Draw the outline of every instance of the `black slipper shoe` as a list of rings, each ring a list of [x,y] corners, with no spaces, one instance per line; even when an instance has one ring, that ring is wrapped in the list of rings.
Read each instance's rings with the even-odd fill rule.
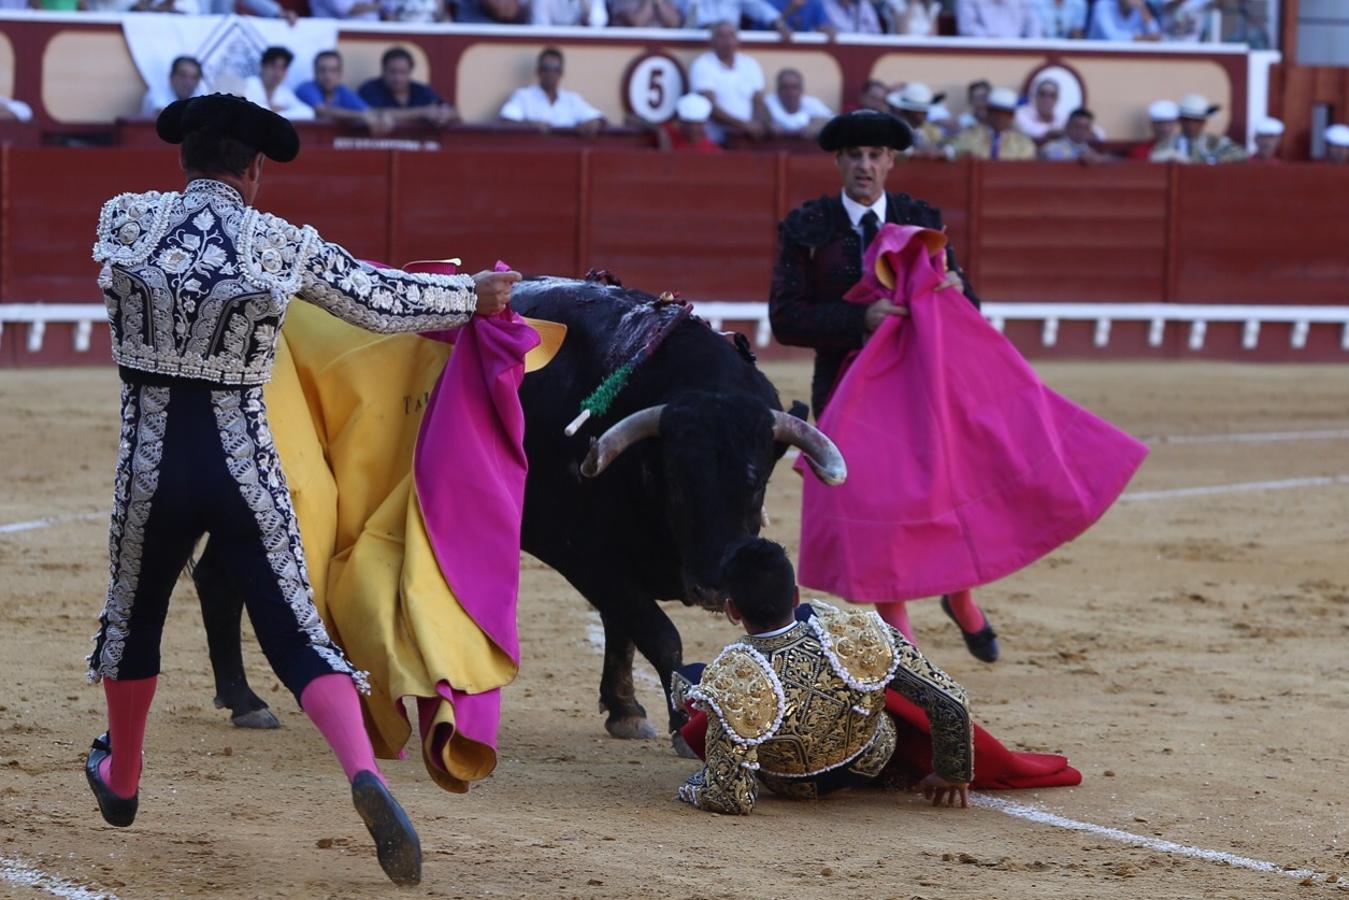
[[[369,771],[361,771],[352,782],[353,804],[375,841],[380,865],[394,883],[401,886],[417,885],[420,881],[422,860],[419,838],[407,815],[376,775]]]
[[[107,823],[116,827],[127,827],[133,823],[138,810],[138,793],[130,798],[120,797],[104,782],[99,772],[102,761],[111,755],[109,735],[105,733],[93,741],[85,766],[87,779],[97,801],[101,814]]]
[[[985,614],[985,626],[977,632],[967,632],[961,627],[950,606],[949,596],[943,595],[941,599],[942,608],[949,618],[961,628],[961,632],[969,652],[978,659],[987,663],[992,663],[998,660],[1000,653],[1000,648],[996,640],[997,636]]]

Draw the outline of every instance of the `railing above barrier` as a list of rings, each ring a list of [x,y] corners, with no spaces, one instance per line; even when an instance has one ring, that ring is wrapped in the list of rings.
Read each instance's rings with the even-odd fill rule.
[[[1349,306],[1314,306],[1086,303],[985,303],[981,312],[1002,333],[1010,322],[1040,322],[1039,345],[1045,349],[1058,346],[1061,322],[1094,322],[1091,345],[1099,351],[1110,346],[1114,324],[1124,322],[1148,323],[1146,346],[1155,349],[1163,345],[1167,324],[1177,323],[1188,328],[1185,348],[1195,353],[1205,350],[1209,324],[1237,323],[1242,326],[1240,347],[1249,353],[1259,349],[1263,328],[1269,325],[1291,325],[1287,346],[1293,350],[1306,350],[1313,325],[1337,326],[1339,350],[1349,353]],[[28,355],[43,352],[48,324],[73,324],[72,349],[78,353],[89,352],[94,325],[106,325],[106,308],[96,304],[39,303],[35,304],[0,304],[0,338],[7,322],[26,326],[24,345]],[[695,302],[695,314],[707,321],[714,330],[723,331],[728,323],[749,324],[754,328],[754,345],[763,349],[772,343],[767,303],[758,302]]]

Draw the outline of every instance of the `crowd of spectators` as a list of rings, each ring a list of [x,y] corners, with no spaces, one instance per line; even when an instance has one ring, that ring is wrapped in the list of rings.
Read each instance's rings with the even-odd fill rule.
[[[306,0],[0,0],[0,7],[69,11],[131,12],[144,11],[196,14],[225,14],[237,11],[262,17],[296,19],[295,7],[307,6],[311,17],[358,21],[390,21],[410,23],[455,22],[474,24],[705,29],[727,20],[745,29],[776,30],[785,36],[794,32],[933,36],[943,33],[1002,40],[1039,39],[1194,42],[1225,37],[1207,32],[1215,26],[1214,12],[1225,13],[1242,27],[1228,28],[1228,38],[1262,45],[1262,35],[1250,26],[1250,0]]]

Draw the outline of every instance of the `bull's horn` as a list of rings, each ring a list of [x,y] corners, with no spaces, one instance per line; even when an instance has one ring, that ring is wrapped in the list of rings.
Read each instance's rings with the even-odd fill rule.
[[[592,446],[581,467],[582,474],[589,478],[597,477],[619,456],[633,444],[648,438],[660,436],[660,420],[665,406],[662,404],[646,408],[630,415],[609,428]]]
[[[826,485],[835,486],[843,483],[847,477],[847,467],[844,458],[834,443],[821,431],[804,421],[781,411],[774,411],[774,439],[799,448],[814,472]]]

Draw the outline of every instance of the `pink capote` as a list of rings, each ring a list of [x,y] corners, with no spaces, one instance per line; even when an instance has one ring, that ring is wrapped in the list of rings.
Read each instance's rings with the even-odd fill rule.
[[[423,418],[414,456],[414,481],[426,529],[440,568],[463,609],[518,666],[520,658],[516,616],[519,581],[520,538],[527,464],[523,446],[524,416],[518,393],[524,374],[525,354],[539,344],[539,335],[517,314],[509,310],[492,317],[476,316],[460,329],[424,335],[454,344],[454,351],[430,397]],[[454,707],[456,729],[466,738],[495,748],[500,712],[500,689],[470,695],[443,681],[436,688]],[[453,267],[429,264],[408,265],[410,271],[453,272]]]
[[[1082,533],[1112,505],[1146,455],[1146,446],[1046,387],[1012,345],[954,288],[937,290],[944,278],[944,235],[912,226],[885,225],[865,256],[863,278],[844,299],[863,304],[885,297],[909,310],[908,317],[889,317],[847,367],[818,423],[848,460],[848,482],[832,488],[809,476],[804,481],[799,580],[803,585],[857,602],[895,602],[963,590],[1008,576]],[[889,288],[877,276],[878,262],[895,275]]]

